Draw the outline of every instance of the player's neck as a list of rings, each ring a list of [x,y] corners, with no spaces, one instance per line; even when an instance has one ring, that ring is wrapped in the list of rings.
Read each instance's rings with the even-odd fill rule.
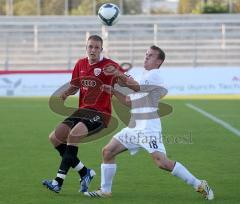
[[[101,60],[99,59],[90,60],[89,58],[89,64],[92,65],[97,63]]]
[[[88,56],[88,63],[91,65],[95,64],[103,60],[103,55],[100,55],[100,57],[95,59],[90,59]]]

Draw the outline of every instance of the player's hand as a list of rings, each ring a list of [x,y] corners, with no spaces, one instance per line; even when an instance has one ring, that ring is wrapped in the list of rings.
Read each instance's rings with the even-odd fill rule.
[[[105,92],[109,94],[112,94],[113,88],[111,85],[108,85],[104,84],[100,87],[101,91]]]
[[[125,76],[124,78],[120,76],[120,78],[119,76],[117,82],[120,86],[125,87],[127,86],[127,81],[129,80],[126,80]],[[133,79],[133,78],[129,76],[125,75],[127,78],[128,79],[134,80]]]
[[[120,75],[119,74],[119,71],[117,69],[114,65],[108,65],[103,68],[103,73],[107,76],[111,75],[116,76]]]

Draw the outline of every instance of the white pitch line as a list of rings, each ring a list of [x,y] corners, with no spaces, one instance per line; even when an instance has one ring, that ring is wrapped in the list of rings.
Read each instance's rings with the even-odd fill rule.
[[[187,106],[192,109],[193,109],[198,112],[205,116],[214,121],[214,122],[219,124],[233,133],[238,136],[240,136],[240,130],[237,129],[232,126],[224,121],[220,119],[205,111],[201,109],[196,106],[193,105],[189,103],[187,103],[186,106]]]

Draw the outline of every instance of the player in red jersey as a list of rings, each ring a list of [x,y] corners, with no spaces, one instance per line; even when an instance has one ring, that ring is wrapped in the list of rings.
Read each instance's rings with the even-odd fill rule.
[[[109,85],[113,86],[118,80],[124,82],[124,84],[131,84],[130,87],[134,85],[134,81],[123,74],[123,71],[119,65],[115,62],[102,56],[102,49],[103,42],[102,38],[96,35],[93,35],[88,38],[86,49],[87,57],[79,60],[76,64],[72,74],[72,78],[68,88],[61,92],[60,97],[61,99],[66,100],[68,96],[76,94],[80,89],[79,102],[79,109],[57,126],[56,128],[49,136],[50,141],[62,157],[62,159],[56,178],[52,180],[44,180],[43,185],[54,192],[59,193],[69,169],[72,167],[79,173],[81,179],[80,181],[80,192],[86,192],[91,181],[95,175],[95,171],[85,166],[77,157],[78,149],[78,143],[85,137],[100,131],[108,125],[111,115],[111,95],[105,92],[101,89],[102,85]],[[117,78],[112,74],[108,74],[115,68],[120,71]]]

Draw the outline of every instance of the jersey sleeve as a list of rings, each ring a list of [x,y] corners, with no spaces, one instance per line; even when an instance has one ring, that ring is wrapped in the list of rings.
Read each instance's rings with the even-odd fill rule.
[[[110,59],[108,59],[108,61],[107,65],[113,65],[116,69],[122,73],[126,72],[125,71],[118,63]]]
[[[77,63],[74,68],[73,72],[72,73],[72,77],[70,83],[71,85],[76,87],[80,87],[80,70],[79,63]]]

